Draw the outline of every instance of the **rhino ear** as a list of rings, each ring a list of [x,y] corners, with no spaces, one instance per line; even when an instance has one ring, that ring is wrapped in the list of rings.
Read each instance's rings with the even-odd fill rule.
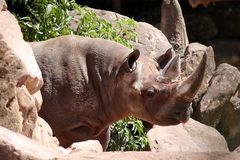
[[[136,60],[139,58],[140,54],[139,50],[135,49],[137,50],[132,51],[128,56],[127,59],[126,63],[127,61],[126,65],[127,63],[127,67],[130,72],[133,72],[136,68],[137,67]]]
[[[166,68],[165,67],[169,62],[175,54],[174,50],[171,48],[170,48],[164,53],[166,54],[161,55],[158,59],[157,57],[157,61],[159,65],[160,69]]]
[[[169,61],[169,62],[164,68],[162,72],[162,75],[165,77],[167,77],[173,80],[174,80],[180,76],[180,60],[179,55],[176,55],[176,56]]]

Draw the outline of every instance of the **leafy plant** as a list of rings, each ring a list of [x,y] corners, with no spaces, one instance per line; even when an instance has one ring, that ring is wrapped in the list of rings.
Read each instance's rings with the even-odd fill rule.
[[[78,11],[78,15],[81,17],[77,19],[78,26],[78,27],[76,32],[73,33],[86,37],[107,39],[115,41],[124,45],[127,47],[132,48],[131,44],[129,43],[132,41],[136,41],[136,35],[134,32],[135,27],[136,29],[136,24],[134,20],[132,19],[127,18],[123,19],[118,19],[114,22],[114,26],[110,23],[107,22],[99,17],[93,12],[85,8],[79,8]]]
[[[18,20],[24,36],[24,39],[28,41],[35,41],[44,40],[62,35],[71,34],[75,34],[80,35],[85,37],[100,38],[109,39],[115,41],[124,45],[132,49],[131,41],[136,41],[137,37],[135,32],[136,24],[134,20],[128,18],[118,19],[112,24],[99,17],[93,12],[84,7],[82,7],[77,4],[72,0],[31,0],[33,3],[25,3],[26,10],[30,13],[28,16],[22,17],[18,16]],[[148,140],[144,131],[144,127],[141,120],[140,120],[131,116],[112,124],[111,129],[111,138],[108,149],[113,151],[116,150],[122,151],[131,150],[145,150],[148,146]],[[70,25],[73,20],[77,23],[77,29],[73,30]],[[73,18],[69,12],[73,9],[77,11],[77,16]]]
[[[70,26],[71,17],[69,11],[74,8],[75,4],[75,2],[74,1],[64,0],[35,0],[30,4],[26,4],[26,8],[30,13],[31,14],[25,17],[18,17],[19,24],[21,28],[24,35],[24,39],[28,41],[39,40],[44,40],[62,35],[73,34],[72,30]]]
[[[132,116],[130,116],[111,125],[111,137],[108,148],[109,151],[134,151],[138,150],[139,151],[146,150],[150,147],[149,146],[148,140],[144,131],[144,127],[142,121]]]

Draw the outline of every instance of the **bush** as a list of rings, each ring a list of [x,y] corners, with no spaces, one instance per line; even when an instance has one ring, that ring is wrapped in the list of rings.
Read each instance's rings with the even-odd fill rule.
[[[140,151],[149,150],[149,145],[148,140],[144,131],[144,127],[142,121],[132,116],[130,116],[128,117],[113,124],[112,123],[111,130],[111,137],[108,148],[109,151]]]
[[[28,41],[38,41],[56,37],[62,35],[75,34],[87,37],[97,38],[101,38],[113,40],[126,46],[132,49],[131,41],[136,41],[136,35],[134,32],[136,25],[135,21],[132,19],[119,19],[115,21],[113,25],[107,22],[99,17],[93,12],[85,8],[80,6],[73,1],[69,0],[31,0],[31,3],[26,1],[25,8],[29,14],[25,17],[17,16],[18,20],[24,36],[24,39]],[[145,150],[148,146],[148,140],[144,131],[144,127],[141,120],[140,120],[131,116],[112,124],[111,129],[111,138],[108,149],[112,151],[115,150],[123,151],[130,150]],[[69,14],[72,9],[76,10],[80,18],[79,19],[75,19]],[[70,23],[72,20],[76,21],[78,25],[76,31],[73,31],[70,26]]]
[[[62,35],[74,34],[70,27],[71,16],[69,11],[74,8],[76,4],[72,1],[64,0],[35,0],[31,2],[33,3],[28,4],[28,3],[25,5],[27,10],[30,14],[28,16],[24,17],[18,17],[19,24],[22,30],[24,37],[25,40],[30,41],[38,41],[56,37]]]

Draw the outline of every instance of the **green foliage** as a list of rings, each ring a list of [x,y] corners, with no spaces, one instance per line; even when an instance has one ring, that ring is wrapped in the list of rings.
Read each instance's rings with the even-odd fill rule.
[[[75,34],[80,35],[85,37],[100,38],[108,39],[113,40],[126,46],[132,49],[131,41],[136,41],[136,35],[134,31],[136,27],[136,22],[132,19],[126,18],[118,19],[111,24],[107,22],[99,17],[93,12],[84,7],[77,5],[74,1],[66,0],[31,0],[32,3],[25,3],[26,9],[30,14],[25,17],[17,17],[24,36],[24,39],[28,41],[35,41],[44,40],[62,35],[71,34]],[[116,150],[122,151],[131,150],[145,150],[148,146],[148,141],[146,135],[144,131],[144,127],[141,121],[131,116],[115,123],[111,127],[111,138],[108,149],[113,151]],[[72,20],[76,22],[77,26],[76,30],[72,30],[70,26]],[[73,9],[77,11],[77,16],[72,17],[70,12]]]
[[[70,15],[69,11],[74,8],[75,4],[75,2],[74,1],[64,0],[35,0],[30,4],[26,4],[26,8],[30,13],[31,14],[25,17],[18,17],[19,24],[21,28],[24,35],[24,39],[28,41],[39,40],[44,40],[62,35],[72,34],[73,33],[70,27],[71,16]]]
[[[144,131],[144,127],[142,121],[132,116],[130,116],[126,118],[115,123],[111,126],[111,137],[108,148],[109,151],[137,151],[147,150],[149,147],[148,140]]]
[[[112,40],[122,44],[130,48],[132,47],[130,43],[130,41],[136,41],[136,35],[134,32],[134,28],[136,28],[136,24],[134,20],[129,18],[121,19],[114,21],[114,26],[110,23],[106,22],[105,20],[100,18],[93,12],[84,8],[78,8],[78,16],[81,17],[77,19],[78,27],[76,32],[73,33],[86,37],[96,38],[100,38]]]

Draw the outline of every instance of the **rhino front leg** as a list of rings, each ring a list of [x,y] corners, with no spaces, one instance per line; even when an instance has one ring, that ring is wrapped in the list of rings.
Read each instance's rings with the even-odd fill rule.
[[[100,135],[96,137],[96,140],[98,140],[102,146],[103,150],[103,151],[107,151],[106,150],[108,146],[108,144],[110,140],[110,127],[106,127],[108,128],[104,129]]]

